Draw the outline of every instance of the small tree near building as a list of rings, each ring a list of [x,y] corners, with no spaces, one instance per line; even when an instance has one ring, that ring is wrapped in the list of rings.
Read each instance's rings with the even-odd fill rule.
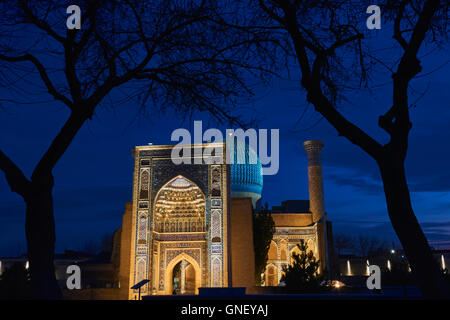
[[[261,275],[264,271],[267,263],[268,258],[267,254],[275,231],[275,224],[274,222],[267,204],[266,204],[265,208],[259,213],[253,215],[254,250],[255,254],[255,285],[261,285]]]
[[[283,268],[283,275],[280,281],[285,282],[288,291],[310,292],[319,291],[320,289],[320,284],[323,280],[323,276],[318,273],[320,260],[316,260],[316,258],[311,250],[308,251],[308,247],[304,240],[301,240],[301,244],[297,245],[300,251],[300,254],[294,253],[292,255],[293,262],[289,265]]]

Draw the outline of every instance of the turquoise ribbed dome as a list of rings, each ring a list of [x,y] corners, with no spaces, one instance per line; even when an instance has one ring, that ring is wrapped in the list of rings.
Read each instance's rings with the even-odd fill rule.
[[[256,153],[249,145],[235,137],[234,142],[234,152],[230,156],[235,160],[231,166],[231,196],[235,198],[241,198],[248,197],[252,198],[253,207],[261,197],[263,185],[262,165]]]

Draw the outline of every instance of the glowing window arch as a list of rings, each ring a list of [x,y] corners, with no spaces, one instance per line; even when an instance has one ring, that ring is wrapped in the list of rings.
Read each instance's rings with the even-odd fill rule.
[[[273,241],[272,240],[268,251],[268,260],[274,260],[278,259],[278,248],[277,244]]]
[[[266,286],[277,286],[278,284],[278,268],[272,264],[270,265],[268,265],[266,269],[266,275],[265,273],[266,278],[265,283]]]

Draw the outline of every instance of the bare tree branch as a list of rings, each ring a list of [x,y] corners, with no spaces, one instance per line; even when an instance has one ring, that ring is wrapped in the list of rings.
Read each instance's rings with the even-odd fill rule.
[[[405,8],[409,1],[407,0],[402,0],[399,5],[399,7],[397,15],[394,21],[394,33],[393,37],[397,40],[402,47],[406,50],[407,46],[407,41],[403,38],[402,33],[403,33],[400,29],[400,24],[403,18],[403,15]]]
[[[37,58],[30,54],[26,54],[21,56],[17,56],[13,57],[0,54],[0,59],[5,61],[12,62],[21,62],[28,61],[32,63],[36,68],[49,93],[57,100],[61,101],[70,108],[74,107],[72,101],[56,90],[52,82],[49,77],[45,68],[41,62]]]
[[[377,120],[379,125],[392,139],[383,146],[354,124],[350,122],[336,109],[339,91],[349,86],[338,81],[347,81],[346,77],[354,68],[345,63],[349,53],[348,46],[355,51],[350,53],[358,61],[360,68],[359,72],[361,80],[368,74],[364,60],[368,55],[363,52],[361,44],[363,39],[355,27],[360,24],[353,17],[355,3],[351,1],[318,0],[314,1],[294,1],[295,7],[290,0],[279,0],[267,1],[259,0],[262,11],[270,18],[284,26],[294,45],[294,53],[300,67],[301,83],[307,94],[307,99],[324,118],[343,136],[369,154],[376,162],[380,170],[388,212],[392,225],[402,244],[414,275],[416,275],[422,295],[427,298],[448,298],[450,294],[449,289],[442,280],[441,272],[433,257],[427,240],[418,222],[413,210],[405,170],[405,161],[408,145],[408,137],[411,126],[409,115],[408,94],[409,82],[422,70],[417,55],[425,40],[427,34],[435,34],[435,29],[445,35],[446,25],[445,18],[448,14],[448,1],[430,0],[407,0],[403,1],[387,0],[383,3],[385,20],[393,22],[394,39],[398,42],[403,53],[400,59],[396,62],[397,69],[393,74],[393,106]],[[305,39],[319,40],[320,44],[312,48]],[[283,19],[277,19],[272,13],[281,11],[285,13]],[[444,18],[441,26],[434,24],[438,18]],[[436,44],[437,40],[433,37],[430,42]],[[314,48],[328,48],[331,50],[322,49],[318,51]],[[267,2],[273,5],[269,8]]]
[[[397,70],[393,75],[394,82],[393,91],[393,105],[387,113],[379,117],[379,125],[390,134],[391,140],[388,145],[392,145],[401,152],[403,158],[406,157],[406,150],[408,143],[408,135],[412,125],[410,120],[408,100],[408,91],[409,83],[422,69],[420,62],[417,57],[418,51],[424,40],[434,15],[439,8],[440,0],[427,0],[424,4],[413,30],[412,36],[408,42],[397,35],[394,36],[404,50],[404,52],[398,66]],[[405,9],[406,4],[402,3],[402,6],[395,21],[394,34],[399,32],[397,19],[401,18]]]
[[[57,41],[61,43],[65,43],[65,38],[61,36],[54,30],[51,27],[48,23],[44,21],[39,19],[38,17],[34,15],[31,9],[24,0],[18,0],[19,4],[25,14],[26,17],[35,25],[40,29],[44,31],[50,36]]]
[[[285,25],[292,38],[301,70],[302,80],[302,85],[307,91],[307,100],[314,105],[315,109],[333,125],[341,136],[345,136],[353,143],[359,146],[370,155],[376,157],[380,154],[382,146],[361,129],[349,121],[339,112],[322,92],[320,85],[322,78],[322,69],[328,55],[341,46],[362,38],[361,33],[343,40],[337,41],[329,48],[316,57],[312,69],[308,60],[308,55],[306,51],[304,39],[298,27],[297,17],[292,7],[281,5],[285,15]]]
[[[72,141],[76,134],[87,119],[90,117],[91,113],[86,111],[91,110],[92,113],[93,108],[89,108],[87,105],[83,105],[83,108],[76,106],[75,109],[77,111],[72,112],[68,119],[58,134],[53,140],[50,146],[44,154],[36,166],[32,174],[31,179],[33,182],[38,181],[41,179],[47,179],[56,164],[65,152]]]
[[[16,166],[12,160],[10,160],[0,149],[0,169],[5,173],[6,179],[12,191],[19,194],[24,198],[28,197],[29,188],[30,186],[30,182],[25,176],[21,170]]]

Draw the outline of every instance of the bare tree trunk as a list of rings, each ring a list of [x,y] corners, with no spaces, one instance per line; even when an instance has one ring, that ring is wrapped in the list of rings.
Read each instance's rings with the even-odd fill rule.
[[[424,297],[428,299],[437,298],[449,298],[450,294],[449,289],[444,285],[439,267],[433,256],[427,240],[419,224],[415,215],[411,204],[410,195],[405,175],[404,162],[401,158],[391,154],[378,161],[382,177],[387,205],[388,212],[394,229],[401,243],[410,264],[413,274],[417,280],[420,289]]]
[[[34,294],[34,299],[62,299],[62,294],[56,280],[54,264],[55,230],[53,199],[52,194],[54,183],[52,170],[86,120],[91,116],[93,108],[87,108],[81,110],[82,105],[77,105],[77,112],[72,113],[41,159],[33,172],[31,179],[27,179],[21,170],[0,150],[0,168],[5,174],[8,183],[12,191],[21,195],[26,204],[26,221],[25,226],[29,263]]]
[[[47,300],[49,299],[53,300],[62,298],[61,290],[57,283],[53,261],[54,257],[55,235],[55,227],[53,211],[53,200],[52,196],[53,182],[52,184],[53,177],[49,176],[47,182],[41,183],[32,183],[29,196],[26,200],[26,234],[31,275],[34,297],[37,299]]]
[[[55,237],[54,207],[52,194],[54,183],[54,179],[52,173],[53,168],[64,153],[77,133],[91,113],[73,112],[70,116],[58,135],[56,136],[51,145],[39,162],[32,175],[29,190],[24,197],[26,204],[26,233],[31,274],[31,280],[33,285],[34,295],[35,299],[62,299],[61,290],[58,285],[56,279],[53,261],[54,257]],[[77,105],[78,109],[81,109],[81,105]]]

